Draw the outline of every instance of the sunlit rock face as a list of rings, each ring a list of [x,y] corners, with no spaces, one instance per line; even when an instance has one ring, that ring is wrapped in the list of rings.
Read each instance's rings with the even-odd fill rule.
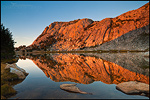
[[[57,82],[69,81],[79,83],[85,84],[89,84],[95,81],[100,81],[107,84],[118,84],[122,82],[133,81],[139,81],[144,83],[149,84],[149,77],[145,75],[134,72],[124,68],[112,62],[107,61],[99,58],[81,55],[71,54],[56,54],[58,55],[46,56],[42,56],[38,58],[36,57],[30,58],[45,74],[48,77],[54,81]]]
[[[94,47],[86,48],[83,50],[132,50],[137,51],[135,50],[141,51],[145,51],[147,50],[148,52],[149,48],[149,25],[147,25],[141,28],[136,29],[125,34],[124,34],[121,36],[111,41],[109,41],[105,43],[104,43],[101,45]]]
[[[73,21],[67,22],[54,22],[47,26],[40,36],[31,44],[34,45],[34,44],[38,46],[41,45],[51,46],[50,49],[55,50],[77,50],[81,48],[95,46],[95,45],[99,45],[104,43],[115,39],[130,31],[143,27],[149,24],[149,3],[148,3],[143,6],[135,10],[129,11],[118,16],[114,18],[106,18],[100,21],[94,21],[90,19],[85,18],[83,19],[78,19]]]

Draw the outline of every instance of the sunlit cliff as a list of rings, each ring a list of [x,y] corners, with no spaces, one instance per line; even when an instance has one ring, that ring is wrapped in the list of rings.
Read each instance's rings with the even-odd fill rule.
[[[73,21],[67,22],[54,22],[47,26],[40,36],[38,36],[36,40],[32,43],[32,45],[43,46],[41,47],[46,46],[50,48],[48,49],[55,50],[75,50],[82,49],[86,47],[96,46],[115,39],[129,32],[143,27],[147,25],[149,25],[149,3],[148,3],[143,6],[137,9],[129,11],[118,16],[114,18],[106,18],[100,21],[94,21],[91,19],[86,18],[82,19],[78,19]]]

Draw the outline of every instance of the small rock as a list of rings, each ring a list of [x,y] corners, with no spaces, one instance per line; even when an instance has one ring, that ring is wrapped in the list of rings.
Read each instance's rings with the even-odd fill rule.
[[[60,85],[60,88],[67,91],[79,93],[84,94],[88,94],[92,95],[92,93],[89,93],[81,91],[78,87],[75,86],[78,84],[64,84]]]
[[[145,93],[141,93],[141,96],[145,96],[146,94]]]
[[[134,94],[138,93],[136,94],[141,93],[149,93],[149,85],[141,82],[133,81],[128,81],[130,82],[125,82],[121,83],[116,86],[117,89],[123,91],[125,93],[130,94]]]

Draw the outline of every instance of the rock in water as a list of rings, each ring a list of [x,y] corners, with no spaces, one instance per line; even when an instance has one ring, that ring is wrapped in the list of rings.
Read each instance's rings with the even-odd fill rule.
[[[25,79],[26,76],[25,76],[23,72],[14,68],[10,68],[10,72],[15,74],[19,76],[17,77],[20,79]]]
[[[28,74],[25,70],[17,66],[15,63],[11,64],[6,63],[7,65],[5,68],[5,69],[10,68],[10,72],[15,74],[18,75],[19,79],[25,79]]]
[[[123,91],[124,93],[131,94],[135,94],[144,93],[148,94],[149,92],[149,85],[141,82],[133,81],[128,81],[130,82],[125,82],[121,83],[116,86],[117,89]]]
[[[67,91],[79,93],[84,94],[91,94],[92,96],[92,93],[89,93],[81,91],[78,87],[75,86],[78,84],[63,84],[59,86],[61,87],[60,88],[63,90],[66,90]]]

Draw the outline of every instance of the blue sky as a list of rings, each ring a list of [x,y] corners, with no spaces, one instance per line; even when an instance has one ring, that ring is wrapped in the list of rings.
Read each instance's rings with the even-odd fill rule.
[[[17,47],[21,45],[25,45],[27,46],[29,45],[42,33],[46,26],[48,26],[52,23],[56,21],[71,21],[76,19],[89,18],[95,21],[99,21],[105,18],[111,17],[112,18],[122,14],[128,11],[136,9],[140,7],[149,2],[150,1],[1,1],[1,23],[12,32],[13,38],[16,42],[15,47]]]

